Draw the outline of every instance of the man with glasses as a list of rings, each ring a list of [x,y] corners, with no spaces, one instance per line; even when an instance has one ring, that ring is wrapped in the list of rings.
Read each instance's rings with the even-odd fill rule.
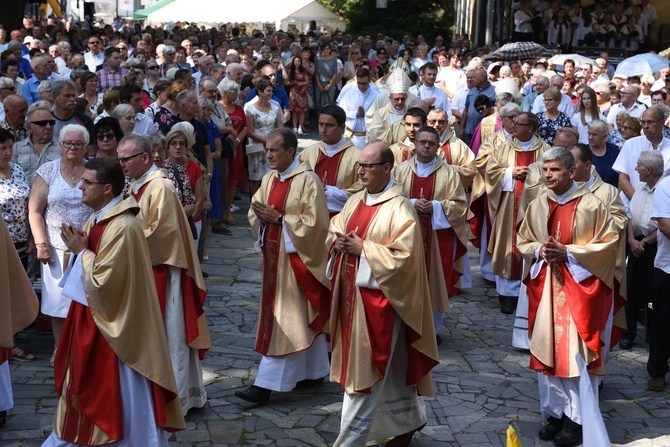
[[[404,195],[410,199],[418,214],[422,232],[426,263],[437,343],[440,346],[444,315],[449,309],[449,298],[458,294],[462,288],[471,288],[470,264],[467,254],[466,224],[467,202],[464,188],[458,175],[437,153],[440,149],[438,130],[432,127],[423,127],[416,132],[415,143],[416,149],[414,157],[396,168],[393,175],[396,182],[402,185]]]
[[[517,115],[512,124],[512,138],[491,151],[486,170],[486,190],[491,221],[491,233],[487,250],[492,255],[491,271],[496,277],[496,285],[503,314],[513,314],[517,307],[522,269],[522,260],[516,245],[517,234],[516,229],[521,217],[519,213],[520,201],[530,164],[539,160],[544,153],[551,148],[536,133],[539,122],[537,115],[525,112]]]
[[[346,112],[346,126],[345,137],[350,138],[352,143],[357,147],[362,149],[365,145],[366,131],[365,114],[369,111],[380,92],[376,85],[371,85],[371,78],[369,69],[363,67],[357,70],[355,81],[345,86],[337,99],[337,104]]]
[[[635,169],[637,162],[642,151],[651,150],[657,150],[662,154],[665,161],[664,175],[670,174],[670,140],[663,136],[663,129],[665,118],[664,112],[661,105],[656,105],[644,111],[640,124],[642,125],[643,135],[631,138],[625,142],[612,168],[619,173],[619,187],[625,196],[624,201],[627,206],[634,193],[641,183]]]
[[[57,159],[61,157],[61,153],[58,143],[58,138],[54,135],[55,120],[51,112],[51,105],[43,101],[40,101],[35,103],[28,108],[26,125],[29,132],[29,136],[23,140],[19,141],[14,144],[14,149],[12,157],[12,162],[17,163],[23,170],[31,187],[34,180],[37,169],[45,163]]]
[[[93,35],[89,37],[87,44],[88,44],[89,51],[84,54],[84,59],[86,64],[91,72],[96,73],[102,66],[104,62],[104,53],[100,50],[104,48],[100,39],[98,35]]]
[[[26,99],[21,96],[14,94],[10,94],[3,100],[3,107],[5,111],[5,119],[0,122],[0,127],[9,131],[14,137],[14,143],[25,139],[30,135],[25,122],[28,105]]]
[[[451,131],[449,130],[447,113],[443,110],[439,108],[434,108],[428,114],[427,121],[427,125],[435,129],[439,135],[439,145],[438,156],[443,159],[446,164],[452,166],[458,173],[463,187],[467,190],[470,186],[475,175],[476,170],[475,161],[475,156],[471,149]]]
[[[121,86],[123,77],[129,72],[128,69],[120,67],[123,61],[119,49],[111,46],[104,51],[105,57],[105,66],[97,72],[98,80],[98,91],[104,93],[113,88],[119,87]]]
[[[259,237],[254,247],[263,249],[263,276],[255,351],[263,356],[253,385],[242,391],[236,391],[235,396],[252,403],[267,405],[272,392],[287,392],[297,388],[320,384],[329,371],[328,350],[325,333],[330,316],[329,282],[326,276],[327,255],[324,246],[328,230],[328,217],[326,201],[321,182],[308,164],[296,158],[298,139],[290,129],[283,127],[270,131],[265,142],[268,164],[272,170],[264,176],[259,190],[254,194],[248,216],[252,229]]]
[[[617,113],[624,112],[630,116],[639,119],[642,117],[644,111],[648,108],[637,100],[640,92],[639,92],[638,88],[632,85],[626,85],[621,90],[621,102],[612,106],[607,116],[607,122],[610,126],[611,130],[617,129],[616,120]]]
[[[562,92],[564,82],[564,78],[558,74],[551,77],[550,85],[547,87],[553,88],[561,92],[561,100],[557,110],[564,113],[570,118],[574,113],[574,105],[572,104],[572,100],[570,96]],[[532,111],[535,115],[546,111],[544,92],[547,90],[545,89],[537,95],[533,102]]]
[[[76,259],[74,263],[80,269],[71,269],[68,283],[80,281],[86,296],[72,301],[54,366],[60,418],[55,419],[53,432],[43,445],[52,446],[109,443],[148,445],[163,447],[168,445],[166,430],[172,431],[185,429],[174,376],[165,373],[171,369],[169,350],[152,272],[151,259],[143,229],[135,215],[138,211],[137,204],[132,198],[123,201],[124,173],[115,159],[99,158],[86,163],[79,187],[82,191],[82,202],[95,211],[82,230],[65,224],[60,236]]]
[[[131,180],[129,192],[140,207],[137,217],[144,231],[148,245],[159,300],[163,312],[173,370],[176,378],[182,413],[186,414],[191,407],[201,408],[207,403],[207,396],[203,384],[201,360],[212,345],[203,310],[206,290],[193,238],[188,221],[171,180],[167,176],[165,170],[157,168],[152,161],[152,149],[150,141],[141,136],[131,135],[122,139],[118,147],[118,158],[125,176]]]
[[[402,195],[402,187],[391,180],[394,158],[393,152],[381,142],[368,144],[360,153],[357,169],[364,190],[352,196],[339,214],[331,220],[326,246],[330,253],[332,302],[330,318],[330,329],[332,348],[331,381],[338,382],[345,391],[340,430],[335,446],[363,445],[372,440],[394,437],[387,445],[408,446],[415,432],[426,424],[425,404],[421,396],[434,396],[430,370],[439,363],[419,218],[412,203]],[[359,316],[352,320],[349,315]]]
[[[366,138],[368,143],[381,141],[384,134],[392,125],[402,120],[403,116],[408,108],[408,92],[411,82],[409,78],[401,68],[396,68],[389,76],[386,82],[388,89],[388,95],[378,95],[373,105],[366,114],[365,118],[366,124],[367,134]],[[416,99],[414,94],[410,100]],[[380,100],[380,98],[389,98],[386,100]]]

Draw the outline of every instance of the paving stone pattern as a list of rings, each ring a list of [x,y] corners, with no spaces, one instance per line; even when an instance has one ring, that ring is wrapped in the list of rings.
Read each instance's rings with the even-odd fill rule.
[[[234,392],[253,383],[260,356],[253,351],[261,280],[261,253],[253,249],[254,238],[247,221],[248,195],[242,195],[232,237],[212,234],[207,244],[209,258],[203,269],[209,273],[206,309],[213,345],[203,363],[209,401],[205,409],[191,410],[187,417],[187,430],[170,435],[170,446],[251,446],[324,447],[332,445],[339,429],[342,394],[339,385],[327,381],[315,388],[273,394],[269,406],[254,407],[233,396]],[[411,442],[414,447],[453,446],[505,446],[505,432],[510,422],[515,427],[524,446],[552,446],[551,442],[538,440],[537,433],[541,425],[539,410],[536,374],[528,369],[528,353],[511,348],[512,317],[500,314],[495,288],[481,280],[478,268],[478,253],[470,246],[470,256],[473,267],[473,287],[452,299],[452,309],[444,321],[443,344],[439,347],[440,363],[432,372],[437,397],[426,399],[429,423]],[[600,398],[600,404],[610,438],[615,444],[634,447],[670,446],[670,410],[667,393],[646,392],[647,345],[638,339],[632,351],[614,350],[607,366],[608,372]],[[52,430],[52,418],[57,402],[49,359],[53,344],[53,336],[31,329],[19,335],[19,344],[39,358],[31,363],[10,363],[15,402],[7,423],[0,431],[0,446],[39,446]]]

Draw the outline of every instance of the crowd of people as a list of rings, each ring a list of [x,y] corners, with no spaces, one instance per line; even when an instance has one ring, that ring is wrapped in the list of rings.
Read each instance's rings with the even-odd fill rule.
[[[59,401],[54,431],[44,445],[103,444],[121,440],[146,445],[167,445],[166,431],[183,429],[186,412],[207,403],[200,362],[211,345],[204,310],[208,234],[232,235],[238,193],[251,195],[249,219],[264,259],[256,349],[262,356],[254,385],[234,395],[253,404],[269,404],[271,393],[317,385],[328,375],[345,390],[340,433],[334,445],[364,445],[372,439],[393,438],[387,445],[404,447],[427,422],[423,397],[434,395],[430,371],[439,361],[438,350],[450,299],[473,284],[467,242],[480,249],[481,277],[497,286],[501,313],[515,317],[512,345],[530,351],[530,368],[538,372],[542,417],[548,421],[538,435],[560,446],[577,445],[582,440],[578,353],[585,362],[595,400],[610,348],[632,349],[639,311],[653,307],[645,319],[650,346],[648,390],[664,391],[670,353],[669,309],[660,292],[670,283],[670,180],[663,179],[670,169],[670,67],[651,75],[624,78],[616,74],[604,50],[593,66],[566,59],[561,66],[544,59],[486,62],[489,47],[473,48],[468,36],[455,36],[450,44],[440,35],[430,44],[421,36],[351,36],[342,32],[249,30],[243,25],[207,29],[179,23],[169,29],[116,22],[110,25],[53,18],[37,21],[27,18],[22,29],[0,32],[0,201],[7,268],[42,279],[40,311],[49,318],[55,341],[52,358]],[[0,337],[0,426],[11,407],[11,384],[5,360],[31,361],[34,357],[13,343],[14,333],[31,323],[36,313],[34,292],[22,282],[7,297],[25,296],[26,303]],[[601,6],[569,10],[582,29],[594,13],[594,22],[648,15],[652,8],[647,1],[614,16]],[[311,120],[318,131],[318,144],[299,148]],[[103,390],[83,378],[82,371],[95,371],[111,385]],[[517,34],[535,17],[522,0]],[[552,23],[566,14],[553,3],[543,10]],[[149,356],[140,346],[156,346]]]

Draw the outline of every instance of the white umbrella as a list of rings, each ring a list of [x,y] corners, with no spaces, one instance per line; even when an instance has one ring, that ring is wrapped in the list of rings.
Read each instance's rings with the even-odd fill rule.
[[[647,53],[633,56],[624,60],[618,64],[615,74],[620,74],[627,77],[634,76],[640,76],[657,72],[662,69],[670,67],[670,61],[667,59],[657,54]]]
[[[574,61],[576,67],[580,67],[586,64],[591,64],[592,67],[596,65],[595,60],[589,58],[578,54],[559,54],[549,59],[549,62],[558,65],[564,65],[564,61],[567,59],[570,59]]]

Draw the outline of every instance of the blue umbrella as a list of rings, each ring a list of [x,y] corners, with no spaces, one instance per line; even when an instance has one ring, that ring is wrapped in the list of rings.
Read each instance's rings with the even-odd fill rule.
[[[626,77],[637,76],[642,76],[648,74],[652,74],[670,66],[670,61],[667,59],[657,54],[647,53],[633,56],[624,60],[618,64],[615,74],[621,75]]]

